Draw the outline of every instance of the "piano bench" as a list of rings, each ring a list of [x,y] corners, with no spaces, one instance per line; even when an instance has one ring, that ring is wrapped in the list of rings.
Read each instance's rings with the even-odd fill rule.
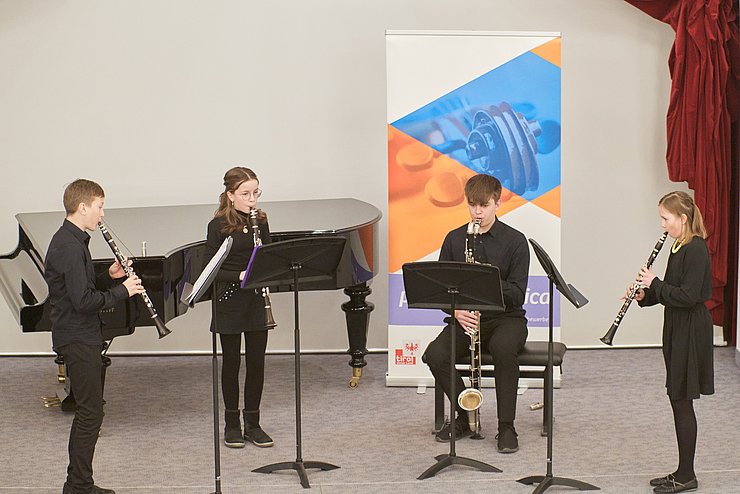
[[[526,378],[543,379],[544,398],[542,436],[547,436],[549,402],[552,398],[551,394],[552,390],[546,386],[547,376],[548,341],[527,341],[522,351],[518,356],[520,369],[520,378]],[[435,381],[435,402],[434,417],[435,421],[434,432],[441,430],[445,422],[444,412],[445,408],[445,403],[449,403],[441,387]],[[493,357],[487,350],[483,350],[481,357],[482,362],[481,369],[481,377],[493,377],[494,370]],[[561,367],[567,349],[566,345],[560,342],[553,342],[553,366]],[[457,368],[463,372],[463,376],[470,375],[470,356],[465,356],[457,362]]]

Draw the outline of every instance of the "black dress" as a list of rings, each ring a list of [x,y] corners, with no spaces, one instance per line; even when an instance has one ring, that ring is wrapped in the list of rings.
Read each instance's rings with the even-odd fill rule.
[[[709,255],[705,240],[695,235],[692,241],[684,245],[674,253],[672,248],[663,282],[656,277],[645,291],[645,298],[638,304],[645,306],[664,304],[663,351],[666,369],[666,383],[667,393],[672,400],[693,399],[699,398],[700,394],[709,395],[714,393],[713,364],[713,325],[709,312],[704,303],[711,295],[711,272]]]
[[[244,226],[230,234],[233,239],[233,243],[229,254],[217,274],[215,282],[217,298],[216,312],[217,324],[216,332],[222,334],[235,334],[251,331],[265,331],[265,314],[263,297],[252,289],[238,289],[240,272],[245,270],[253,250],[254,245],[252,229],[248,226],[248,215],[239,213],[244,219]],[[228,235],[221,232],[226,220],[222,217],[216,217],[208,223],[206,246],[206,259],[212,257]],[[269,225],[262,222],[259,226],[261,240],[264,245],[270,243]],[[214,331],[214,324],[211,320],[211,331]]]

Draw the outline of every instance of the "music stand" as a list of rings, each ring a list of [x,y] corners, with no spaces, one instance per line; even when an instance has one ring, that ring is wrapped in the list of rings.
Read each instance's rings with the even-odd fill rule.
[[[214,464],[215,494],[221,494],[220,455],[219,421],[217,345],[216,336],[216,296],[214,280],[218,271],[228,255],[232,246],[233,240],[229,235],[223,242],[218,250],[205,267],[193,286],[186,285],[181,298],[181,302],[191,307],[203,297],[211,286],[213,292],[211,301],[213,326],[212,337],[212,368],[213,412]]]
[[[329,463],[314,461],[304,461],[302,457],[301,426],[300,340],[299,319],[299,282],[307,282],[329,280],[333,278],[342,255],[346,239],[342,237],[316,237],[283,241],[264,245],[257,248],[249,266],[249,271],[245,276],[248,282],[242,285],[246,288],[257,288],[269,286],[289,285],[294,294],[294,344],[295,378],[296,460],[271,464],[252,470],[258,473],[270,473],[280,470],[294,470],[298,473],[301,485],[305,488],[310,488],[306,468],[315,468],[326,470],[332,470],[340,467]]]
[[[450,349],[450,389],[455,390],[456,340],[454,332],[457,326],[457,321],[454,317],[455,309],[501,311],[504,307],[499,268],[495,266],[468,263],[439,261],[423,262],[407,263],[402,266],[405,291],[409,308],[450,309],[452,327]],[[421,474],[417,479],[422,480],[433,476],[446,467],[457,464],[470,466],[486,472],[501,472],[502,470],[481,461],[455,455],[455,421],[456,399],[451,391],[449,398],[450,404],[450,440],[449,453],[435,457],[437,462]]]
[[[517,481],[526,485],[538,484],[533,494],[542,493],[550,487],[558,485],[576,488],[580,490],[600,490],[599,487],[577,480],[566,478],[554,477],[552,472],[553,428],[553,287],[555,286],[562,295],[577,308],[583,307],[588,301],[573,285],[567,284],[547,253],[534,239],[530,238],[529,241],[537,257],[549,280],[549,318],[548,355],[545,388],[546,397],[545,401],[548,405],[546,410],[547,434],[547,475],[528,476]]]

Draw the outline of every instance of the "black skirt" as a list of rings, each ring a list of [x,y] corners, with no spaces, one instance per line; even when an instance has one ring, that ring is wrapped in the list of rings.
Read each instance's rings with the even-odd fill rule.
[[[233,284],[217,283],[218,293],[218,298],[216,302],[216,333],[223,334],[235,334],[252,331],[265,331],[265,308],[264,299],[261,294],[257,294],[254,289],[246,289],[236,288]],[[214,332],[214,323],[212,319],[210,329]]]

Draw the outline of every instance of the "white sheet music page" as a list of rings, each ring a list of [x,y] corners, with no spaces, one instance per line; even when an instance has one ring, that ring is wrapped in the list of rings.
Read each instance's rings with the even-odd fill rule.
[[[182,300],[182,302],[190,306],[194,305],[196,295],[200,294],[205,285],[211,281],[215,275],[215,271],[218,269],[230,250],[233,239],[229,235],[223,242],[217,251],[205,267],[203,271],[196,281],[191,290]]]

